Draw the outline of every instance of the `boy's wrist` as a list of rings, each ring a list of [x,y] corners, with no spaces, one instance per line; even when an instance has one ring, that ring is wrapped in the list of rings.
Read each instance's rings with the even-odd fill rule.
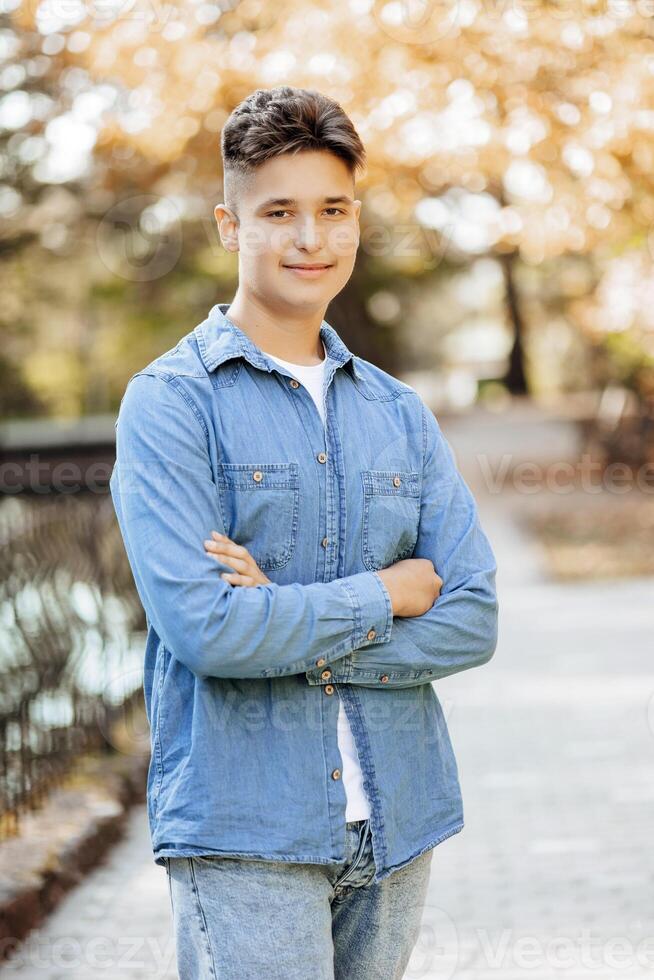
[[[393,589],[393,576],[389,568],[376,571],[375,574],[378,576],[390,598],[392,611],[393,616],[401,615],[400,607],[401,605],[397,588]]]

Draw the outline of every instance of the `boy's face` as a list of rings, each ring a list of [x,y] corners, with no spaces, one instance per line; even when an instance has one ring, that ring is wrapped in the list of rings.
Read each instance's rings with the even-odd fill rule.
[[[332,298],[342,290],[352,273],[359,241],[359,217],[361,201],[354,199],[354,181],[344,162],[330,152],[309,150],[275,157],[256,169],[239,197],[236,215],[223,204],[217,205],[214,212],[225,249],[239,252],[239,284],[271,310],[295,310],[298,314],[322,313]],[[300,268],[309,265],[324,267],[313,271]]]

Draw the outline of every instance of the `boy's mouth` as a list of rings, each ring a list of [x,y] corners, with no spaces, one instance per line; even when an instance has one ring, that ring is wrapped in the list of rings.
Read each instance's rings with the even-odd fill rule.
[[[320,276],[333,267],[333,264],[321,263],[299,263],[297,264],[284,264],[283,267],[303,277],[311,278]]]

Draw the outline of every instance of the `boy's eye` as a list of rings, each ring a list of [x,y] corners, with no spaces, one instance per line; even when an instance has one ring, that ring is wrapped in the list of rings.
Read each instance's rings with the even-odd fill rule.
[[[265,216],[274,217],[279,216],[290,213],[289,211],[283,209],[270,212]],[[341,214],[347,213],[342,209],[334,207],[324,209],[326,211]]]

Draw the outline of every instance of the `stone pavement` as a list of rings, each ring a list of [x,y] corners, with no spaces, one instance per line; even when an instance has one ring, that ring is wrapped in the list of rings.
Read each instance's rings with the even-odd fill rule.
[[[561,585],[548,580],[537,546],[525,536],[513,518],[525,501],[514,490],[488,494],[477,453],[498,459],[508,450],[523,459],[536,449],[539,457],[574,458],[575,434],[569,423],[550,423],[531,411],[500,419],[478,413],[442,424],[478,502],[482,521],[497,554],[501,619],[499,648],[489,664],[436,682],[459,763],[466,825],[462,833],[440,844],[434,852],[431,883],[419,940],[406,973],[406,980],[539,980],[589,978],[601,980],[643,980],[654,976],[654,850],[650,845],[654,791],[654,663],[651,657],[654,611],[652,579],[637,579]],[[128,835],[105,866],[97,869],[73,892],[0,975],[49,980],[156,978],[166,980],[176,977],[165,871],[153,864],[144,808],[135,810]]]
[[[464,831],[435,848],[429,895],[420,938],[405,976],[409,980],[457,980],[582,978],[629,980],[654,976],[654,850],[650,845],[654,794],[654,657],[654,584],[651,578],[563,584],[549,581],[537,545],[525,537],[513,517],[532,502],[508,487],[502,494],[488,494],[482,462],[496,464],[507,448],[518,459],[575,459],[576,435],[572,426],[515,412],[509,420],[478,415],[442,425],[479,505],[481,517],[497,556],[500,609],[500,641],[494,658],[484,666],[436,682],[457,756],[464,799]]]
[[[66,895],[57,908],[40,928],[34,930],[0,972],[2,978],[18,977],[22,980],[93,980],[104,977],[108,980],[176,980],[175,951],[169,923],[170,913],[165,869],[153,863],[145,806],[134,806],[126,836],[114,849],[108,861],[90,872],[82,884]]]

